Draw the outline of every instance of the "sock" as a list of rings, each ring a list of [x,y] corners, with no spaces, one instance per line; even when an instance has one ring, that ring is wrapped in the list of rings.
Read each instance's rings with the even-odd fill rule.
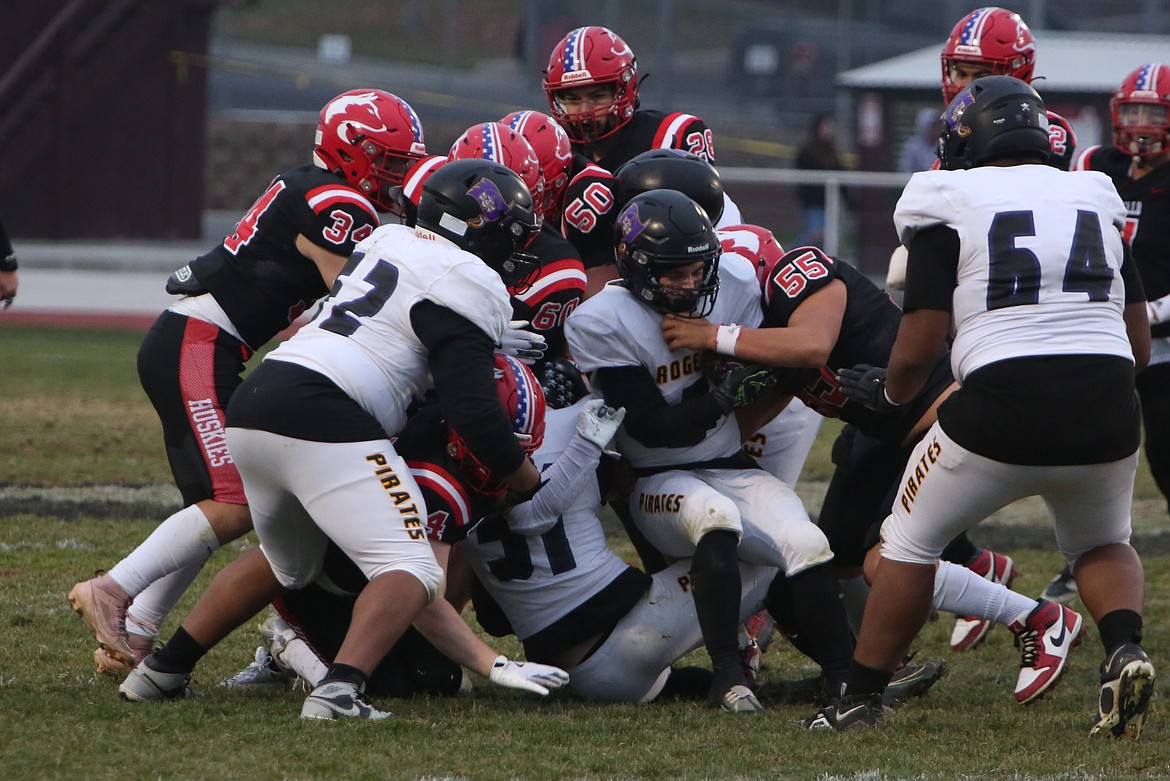
[[[1100,638],[1107,656],[1120,646],[1129,643],[1140,644],[1142,639],[1143,621],[1142,616],[1134,611],[1122,609],[1109,612],[1098,621],[1098,627]]]
[[[335,663],[330,665],[325,676],[320,682],[318,686],[328,682],[334,682],[351,683],[355,685],[359,691],[363,691],[367,680],[367,675],[359,669],[349,665]]]
[[[737,559],[738,536],[732,531],[718,530],[706,533],[698,542],[692,561],[690,576],[697,616],[704,642],[716,674],[738,672],[738,677],[744,677],[738,651],[739,614],[742,583]]]
[[[159,579],[152,583],[136,596],[127,613],[127,630],[151,637],[155,637],[171,610],[200,572],[207,559],[202,557],[201,560],[188,565]]]
[[[943,561],[952,562],[964,566],[972,562],[979,555],[980,551],[964,532],[952,540],[941,553],[940,557]]]
[[[849,667],[846,688],[844,694],[851,698],[861,699],[882,695],[894,673],[867,667],[855,661]]]
[[[1021,616],[1025,616],[1038,606],[1037,601],[989,581],[967,568],[950,562],[941,561],[936,571],[932,604],[936,609],[953,613],[960,616],[972,616],[987,619],[1006,626]]]
[[[193,670],[200,659],[206,654],[207,650],[197,643],[181,625],[172,637],[150,657],[151,661],[150,667],[160,672],[169,673],[188,673]]]
[[[137,597],[154,581],[197,561],[205,562],[215,550],[219,549],[219,543],[204,513],[194,504],[175,513],[161,524],[133,551],[109,570],[109,575],[133,597]]]
[[[793,611],[803,631],[805,642],[810,650],[810,657],[820,665],[824,673],[831,681],[843,678],[851,663],[853,652],[853,637],[846,613],[840,584],[828,563],[822,563],[790,577]]]
[[[314,688],[319,685],[329,673],[329,668],[317,655],[309,645],[298,637],[288,642],[285,648],[281,653],[278,662],[289,668]]]
[[[863,575],[859,575],[854,577],[845,579],[839,581],[844,599],[844,604],[850,628],[856,638],[859,634],[863,614],[870,588]]]

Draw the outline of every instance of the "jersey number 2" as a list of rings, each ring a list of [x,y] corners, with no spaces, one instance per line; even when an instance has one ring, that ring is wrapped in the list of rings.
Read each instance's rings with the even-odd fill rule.
[[[1032,211],[1012,211],[995,214],[989,231],[989,282],[986,300],[988,310],[1039,303],[1041,284],[1041,262],[1033,251],[1015,244],[1019,237],[1036,236],[1034,218]],[[1089,301],[1098,302],[1108,301],[1114,273],[1108,264],[1097,213],[1079,209],[1072,244],[1065,267],[1062,288],[1063,292],[1079,292],[1087,294]]]
[[[359,318],[372,316],[382,309],[396,287],[399,275],[398,267],[380,259],[362,280],[371,286],[370,290],[360,297],[336,304],[327,318],[319,324],[321,328],[345,337],[351,336],[361,325]],[[365,256],[364,252],[352,254],[345,268],[339,276],[332,292],[334,296],[340,289],[342,280]]]

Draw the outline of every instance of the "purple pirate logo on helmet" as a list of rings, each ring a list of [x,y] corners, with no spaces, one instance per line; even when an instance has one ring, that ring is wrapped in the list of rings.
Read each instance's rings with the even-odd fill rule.
[[[484,219],[489,222],[499,221],[509,210],[509,206],[497,185],[487,178],[482,178],[466,192],[478,201]]]
[[[640,218],[636,203],[631,203],[622,213],[617,220],[620,227],[623,242],[628,243],[633,241],[646,227]]]
[[[953,99],[943,114],[942,119],[946,127],[953,132],[957,133],[961,136],[966,136],[971,130],[962,124],[962,118],[967,108],[976,101],[972,90],[967,89]]]

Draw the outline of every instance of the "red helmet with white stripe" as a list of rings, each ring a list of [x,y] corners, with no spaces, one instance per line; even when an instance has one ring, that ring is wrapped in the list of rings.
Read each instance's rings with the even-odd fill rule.
[[[532,195],[538,218],[543,216],[544,179],[536,153],[524,137],[506,125],[494,122],[486,122],[471,126],[455,141],[448,154],[448,160],[485,159],[502,164],[520,176]]]
[[[1010,75],[1030,84],[1034,74],[1035,44],[1032,33],[1018,14],[1000,7],[983,7],[970,12],[954,26],[941,53],[942,87],[945,101],[948,105],[966,84],[957,84],[952,77],[952,66],[957,63],[969,63],[984,66],[990,69],[985,75]]]
[[[313,159],[315,166],[340,174],[348,183],[362,192],[382,211],[402,215],[402,210],[390,188],[401,185],[405,174],[412,161],[426,155],[422,125],[410,105],[393,94],[377,89],[364,89],[345,92],[331,100],[322,108],[316,132]]]
[[[531,146],[538,160],[544,178],[544,190],[540,211],[552,222],[559,214],[564,193],[567,188],[573,155],[569,138],[562,127],[549,115],[535,111],[526,110],[509,113],[499,121],[520,134]]]
[[[1138,157],[1156,155],[1170,151],[1170,65],[1159,63],[1144,64],[1128,75],[1111,99],[1111,109],[1115,146],[1126,154]]]
[[[535,376],[527,366],[511,356],[496,353],[494,360],[494,366],[497,392],[501,403],[511,422],[513,430],[524,452],[531,456],[544,441],[546,402],[543,391]],[[478,493],[491,496],[503,494],[506,488],[502,481],[473,455],[458,432],[452,426],[448,433],[448,454],[456,461],[467,480],[469,488]]]
[[[749,260],[755,265],[757,276],[762,286],[766,285],[777,263],[784,256],[785,251],[771,231],[758,225],[742,224],[721,228],[717,231],[723,253],[737,254]]]
[[[611,135],[631,120],[638,105],[638,83],[636,58],[624,40],[606,27],[588,26],[571,30],[552,51],[544,76],[543,85],[553,115],[575,143],[591,143]],[[613,88],[612,101],[595,108],[579,108],[568,104],[562,98],[565,90],[598,85]]]

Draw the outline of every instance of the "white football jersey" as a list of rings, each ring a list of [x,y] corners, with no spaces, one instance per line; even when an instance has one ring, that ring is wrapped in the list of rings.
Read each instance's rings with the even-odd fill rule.
[[[391,436],[402,429],[411,400],[430,386],[426,350],[411,326],[410,309],[424,299],[455,311],[482,329],[494,343],[499,344],[512,313],[509,295],[499,275],[478,258],[431,232],[399,225],[385,225],[355,247],[354,259],[359,262],[342,275],[314,320],[266,357],[297,363],[330,378],[375,417]]]
[[[1097,172],[1067,172],[1039,164],[1004,167],[988,166],[962,171],[930,171],[913,174],[896,207],[894,219],[901,243],[908,246],[916,231],[940,224],[953,228],[959,234],[960,250],[956,288],[953,295],[954,342],[952,348],[952,368],[959,381],[979,367],[1008,358],[1045,355],[1100,354],[1133,358],[1123,321],[1124,287],[1120,273],[1125,207],[1108,177]]]
[[[672,405],[682,401],[684,390],[696,382],[704,382],[699,351],[669,349],[659,327],[663,315],[641,302],[623,286],[610,284],[577,307],[567,320],[565,331],[572,355],[583,371],[590,372],[603,367],[641,366],[654,378],[663,397]],[[618,448],[633,467],[654,467],[697,462],[727,457],[740,450],[740,432],[733,414],[721,419],[700,444],[684,448],[649,448],[630,437],[622,427],[618,434]],[[728,253],[720,259],[719,270],[720,287],[709,320],[713,323],[758,327],[762,321],[759,286],[753,265],[740,255]]]
[[[549,626],[592,597],[625,571],[629,566],[608,548],[601,523],[596,514],[601,501],[596,478],[586,480],[586,485],[555,525],[542,535],[526,536],[498,526],[480,524],[469,533],[465,544],[473,569],[509,619],[518,637],[527,638]],[[587,398],[565,409],[547,409],[544,442],[533,456],[534,463],[543,470],[557,459],[576,432],[576,419]]]

